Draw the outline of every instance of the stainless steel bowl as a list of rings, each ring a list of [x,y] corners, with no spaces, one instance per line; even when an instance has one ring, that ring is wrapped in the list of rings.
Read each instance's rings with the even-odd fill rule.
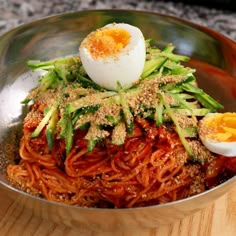
[[[209,29],[172,17],[149,12],[118,10],[95,10],[70,13],[51,17],[18,27],[0,37],[0,161],[0,192],[18,203],[24,206],[38,215],[75,228],[87,228],[97,231],[119,231],[119,230],[157,227],[162,224],[168,224],[193,213],[204,207],[228,191],[236,182],[236,177],[209,191],[187,199],[161,205],[148,207],[128,209],[99,209],[70,206],[47,201],[36,197],[31,196],[10,186],[4,172],[7,162],[17,155],[18,144],[21,133],[21,127],[24,111],[20,103],[31,88],[37,84],[37,74],[32,74],[26,66],[26,61],[30,59],[46,60],[77,53],[80,42],[90,31],[112,22],[124,22],[135,25],[141,29],[145,37],[155,39],[157,45],[161,47],[171,42],[175,45],[178,53],[189,55],[193,59],[187,64],[197,69],[198,85],[225,105],[225,111],[236,111],[236,44],[229,39]]]

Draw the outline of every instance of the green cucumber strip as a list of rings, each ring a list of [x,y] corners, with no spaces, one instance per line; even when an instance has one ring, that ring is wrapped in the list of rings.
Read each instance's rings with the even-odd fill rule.
[[[159,55],[161,51],[159,48],[153,48],[149,47],[147,50],[147,53],[150,54],[151,58],[153,58]]]
[[[77,110],[73,113],[72,119],[72,123],[75,124],[79,118],[83,115],[90,114],[88,113],[93,113],[97,111],[99,109],[100,105],[96,104],[98,105],[86,106],[88,107],[82,107],[81,109]]]
[[[165,92],[171,96],[176,100],[182,105],[186,108],[191,111],[192,108],[191,107],[189,104],[190,103],[188,103],[177,94],[172,93],[168,91]]]
[[[29,68],[36,69],[48,70],[54,68],[53,61],[50,61],[42,62],[39,60],[29,60],[28,62],[27,60],[27,65]]]
[[[192,74],[189,75],[181,75],[183,76],[187,76],[187,78],[182,80],[183,81],[181,81],[177,83],[176,82],[176,86],[177,86],[183,89],[183,88],[180,86],[184,84],[188,84],[197,80],[196,79]]]
[[[204,116],[210,112],[211,111],[207,108],[191,109],[191,112],[189,109],[185,109],[171,108],[174,113],[177,113],[183,115],[192,116],[190,115],[197,116]]]
[[[77,74],[77,82],[84,88],[95,88],[93,89],[103,91],[103,89],[98,85],[90,79],[83,76],[79,74]]]
[[[50,108],[48,107],[47,106],[44,110],[44,116],[49,112]]]
[[[59,65],[55,63],[54,71],[55,71],[60,78],[66,82],[67,82],[67,77],[69,73],[68,69],[68,65],[64,64],[59,64]]]
[[[66,146],[66,154],[68,155],[72,147],[73,143],[73,134],[74,136],[73,132],[73,128],[71,120],[69,120],[67,125],[66,138],[65,136]]]
[[[183,68],[178,68],[171,70],[171,74],[176,75],[183,75],[184,76],[189,75],[195,72],[195,70],[187,68],[188,67],[181,67]]]
[[[96,145],[97,141],[98,140],[88,140],[88,143],[87,152],[91,152]]]
[[[125,97],[125,94],[119,81],[117,83],[117,90],[120,96],[120,101],[122,108],[123,113],[124,115],[125,121],[127,128],[128,133],[131,134],[133,132],[134,122],[134,118],[131,112],[127,101]]]
[[[141,73],[141,78],[144,79],[150,75],[150,74],[156,70],[157,70],[166,62],[167,58],[161,57],[157,58],[156,58],[146,61],[144,67],[142,74]]]
[[[169,91],[174,94],[174,93],[178,93],[178,94],[182,92],[184,90],[180,87],[172,86],[174,87],[172,87],[169,89],[167,90]]]
[[[39,82],[41,83],[40,88],[43,91],[47,90],[49,88],[53,88],[57,87],[58,84],[62,82],[60,78],[58,76],[54,71],[55,70],[49,70],[46,74],[40,77]]]
[[[41,132],[45,126],[46,126],[50,119],[53,113],[55,112],[59,105],[59,101],[55,103],[50,109],[44,117],[36,128],[31,135],[31,138],[35,138],[38,137]]]
[[[51,129],[47,129],[46,132],[46,137],[49,149],[52,150],[54,141],[54,137],[53,133]]]
[[[75,111],[84,107],[93,106],[99,105],[102,101],[104,98],[111,97],[115,95],[117,95],[117,93],[112,91],[108,91],[106,92],[102,92],[98,93],[95,95],[94,94],[83,97],[71,103],[67,104],[66,109],[68,113],[70,113],[75,112]],[[87,105],[90,104],[91,104],[91,97],[93,97],[92,101],[93,100],[94,100],[94,96],[97,96],[96,97],[96,101],[93,101],[93,104],[91,105]]]
[[[41,62],[40,60],[31,60],[27,61],[27,66],[28,66],[33,69],[38,69],[47,70],[55,67],[55,64],[63,64],[72,66],[73,65],[81,61],[77,59],[79,58],[78,57],[72,56],[70,57],[64,57],[51,60]]]
[[[60,129],[60,137],[65,139],[66,147],[66,154],[68,155],[72,147],[73,141],[74,130],[73,129],[72,120],[70,114],[64,113],[58,124],[58,125]]]
[[[86,130],[90,127],[90,122],[85,122],[85,123],[77,127],[75,127],[75,129]]]
[[[185,83],[184,85],[183,83],[181,87],[186,91],[194,94],[199,94],[203,93],[203,90],[189,83]]]
[[[182,132],[184,137],[187,138],[185,137],[191,138],[196,137],[198,133],[198,131],[197,127],[193,127],[195,126],[191,127],[182,128]]]
[[[163,123],[163,100],[162,102],[161,98],[159,102],[156,102],[156,106],[155,109],[156,107],[155,111],[154,118],[156,122],[156,125],[159,126]]]
[[[183,84],[182,87],[185,90],[189,92],[194,93],[194,97],[205,107],[211,109],[212,111],[216,111],[216,110],[224,108],[222,107],[224,106],[219,103],[209,95],[207,94],[201,89],[189,83],[187,84]]]
[[[210,96],[208,94],[204,93],[200,94],[196,94],[195,97],[201,104],[207,108],[211,109],[213,111],[217,111],[218,109],[222,109],[225,107],[219,103]]]
[[[58,120],[58,114],[57,110],[55,110],[52,115],[50,120],[49,121],[49,122],[46,129],[46,136],[48,145],[50,150],[53,148],[54,140],[54,138],[56,127]]]
[[[179,95],[182,99],[186,100],[190,99],[194,99],[194,96],[191,95],[186,93],[179,93]],[[174,92],[173,91],[173,90],[170,91],[173,92],[171,93],[175,93],[175,89]],[[182,92],[182,91],[181,90],[181,92]]]
[[[173,54],[175,53],[170,53],[163,51],[160,53],[160,57],[161,56],[165,57],[171,60],[176,62],[183,61],[188,61],[189,59],[189,57],[188,56]]]
[[[170,44],[166,45],[166,47],[161,51],[167,53],[172,53],[175,48],[176,47],[172,44]]]
[[[26,98],[26,100],[25,98],[22,102],[21,100],[21,104],[26,105],[27,105],[33,100],[31,99]]]
[[[145,39],[145,43],[149,46],[151,42],[152,43],[154,40],[151,38],[147,38],[149,39]]]
[[[124,144],[126,136],[126,129],[125,124],[124,122],[120,122],[120,123],[116,125],[112,131],[111,137],[112,143],[112,144],[116,145],[120,145]]]
[[[183,145],[185,149],[190,157],[191,158],[193,158],[193,154],[191,149],[186,139],[185,138],[184,134],[182,130],[182,129],[178,123],[176,118],[175,117],[173,110],[170,108],[169,104],[165,102],[161,94],[158,96],[162,97],[163,103],[164,107],[165,106],[167,114],[171,117],[172,120],[175,125],[176,132],[177,132],[181,141],[181,142]]]
[[[114,125],[116,125],[122,120],[119,118],[117,118],[111,115],[106,115],[108,116],[105,116],[108,121]]]

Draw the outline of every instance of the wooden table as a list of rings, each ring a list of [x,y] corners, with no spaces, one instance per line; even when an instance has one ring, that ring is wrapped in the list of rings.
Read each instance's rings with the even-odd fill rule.
[[[171,225],[167,225],[157,229],[151,229],[147,231],[140,232],[128,232],[118,233],[114,232],[110,233],[101,233],[80,231],[76,231],[66,226],[57,224],[56,223],[33,216],[31,212],[16,204],[16,203],[9,199],[4,198],[0,192],[0,236],[82,236],[104,236],[108,235],[117,236],[183,236],[236,236],[236,185],[230,192],[222,197],[202,211],[198,212],[193,215]]]

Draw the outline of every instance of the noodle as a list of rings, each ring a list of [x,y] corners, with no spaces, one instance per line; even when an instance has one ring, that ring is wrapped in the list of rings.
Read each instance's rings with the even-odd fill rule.
[[[8,176],[22,187],[49,200],[75,205],[93,207],[134,207],[152,205],[176,200],[193,195],[191,187],[194,182],[194,178],[188,170],[188,166],[193,164],[187,164],[188,161],[184,154],[186,153],[174,130],[167,131],[167,127],[161,126],[157,128],[151,121],[138,117],[135,121],[135,126],[133,134],[128,137],[124,145],[116,146],[110,143],[108,138],[101,144],[96,146],[89,154],[86,150],[87,141],[79,134],[72,149],[62,165],[60,161],[56,161],[51,152],[39,153],[35,151],[42,142],[38,141],[32,146],[31,141],[28,137],[28,130],[24,128],[24,135],[20,144],[20,155],[22,159],[18,165],[9,165],[7,169]],[[58,149],[57,156],[64,156],[64,149]],[[205,185],[203,180],[202,189],[205,190]],[[179,160],[180,152],[183,160]],[[204,172],[203,166],[199,171]],[[63,141],[58,139],[58,144]],[[221,169],[217,166],[218,171],[219,173]],[[150,133],[154,135],[150,139]],[[44,139],[42,135],[39,139]]]
[[[13,185],[31,194],[56,202],[86,207],[117,208],[142,207],[170,202],[196,195],[222,183],[236,174],[236,157],[229,158],[212,153],[203,146],[197,134],[198,122],[203,113],[222,108],[212,97],[206,109],[194,96],[195,93],[210,98],[203,91],[194,86],[194,77],[190,68],[185,68],[176,61],[178,56],[174,55],[175,61],[166,58],[167,66],[162,65],[159,70],[150,71],[151,78],[143,79],[130,90],[119,90],[118,92],[102,90],[85,75],[79,73],[84,71],[78,58],[74,57],[51,61],[37,65],[33,64],[33,68],[42,67],[50,68],[45,76],[41,77],[41,85],[32,91],[27,98],[34,103],[29,106],[29,111],[24,120],[23,135],[19,147],[20,162],[11,164],[7,166],[7,176]],[[149,48],[149,59],[152,55],[156,57],[160,50]],[[168,54],[170,58],[173,47],[169,44]],[[175,73],[184,73],[172,76],[172,67]],[[194,116],[191,109],[198,115]],[[162,53],[161,60],[166,55]],[[70,76],[67,82],[65,76]]]

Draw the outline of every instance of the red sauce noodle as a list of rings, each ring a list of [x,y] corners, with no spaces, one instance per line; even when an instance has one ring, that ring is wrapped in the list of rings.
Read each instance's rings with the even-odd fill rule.
[[[37,126],[40,121],[25,120],[24,127],[24,134],[20,144],[20,163],[8,165],[7,173],[11,181],[26,191],[53,201],[74,205],[90,207],[122,208],[147,206],[179,200],[199,193],[220,183],[236,174],[236,157],[230,158],[220,156],[205,164],[200,164],[190,160],[176,132],[170,127],[162,126],[156,127],[155,123],[138,116],[135,121],[133,134],[126,137],[125,144],[118,146],[112,144],[108,136],[101,144],[97,144],[91,152],[87,153],[87,142],[84,138],[86,131],[76,130],[73,146],[69,154],[65,156],[65,144],[63,139],[57,139],[52,150],[48,148],[46,139],[45,130],[35,139],[30,138],[32,132]]]

